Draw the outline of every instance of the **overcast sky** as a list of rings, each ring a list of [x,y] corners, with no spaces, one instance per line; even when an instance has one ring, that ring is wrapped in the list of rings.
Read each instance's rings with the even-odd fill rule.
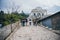
[[[51,13],[56,13],[54,12],[60,11],[60,0],[0,0],[0,9],[4,10],[6,13],[6,9],[8,9],[11,11],[12,10],[8,8],[10,8],[15,6],[19,8],[20,12],[22,10],[26,13],[30,13],[31,10],[37,7],[42,7],[42,8],[47,10],[47,11]],[[13,4],[12,5],[12,3],[13,3]]]

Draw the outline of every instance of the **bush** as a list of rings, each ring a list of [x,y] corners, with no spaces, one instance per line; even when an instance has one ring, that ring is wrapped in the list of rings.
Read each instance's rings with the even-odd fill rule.
[[[0,14],[2,14],[3,16],[0,16],[1,17],[0,19],[2,19],[0,20],[1,22],[0,23],[2,23],[4,26],[10,24],[11,22],[14,23],[22,19],[27,18],[28,17],[28,15],[26,15],[25,13],[21,13],[20,15],[18,12],[14,12],[14,13],[9,14],[7,13],[6,15],[4,12],[0,12]],[[2,21],[1,20],[2,20]]]
[[[4,21],[3,24],[5,26],[11,23],[8,21]]]

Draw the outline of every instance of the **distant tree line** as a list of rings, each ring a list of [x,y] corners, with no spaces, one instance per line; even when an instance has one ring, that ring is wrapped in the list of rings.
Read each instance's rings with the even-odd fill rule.
[[[2,26],[5,26],[9,24],[14,23],[20,20],[28,17],[30,15],[25,14],[22,10],[22,13],[14,12],[10,13],[12,14],[8,13],[4,13],[4,11],[0,11],[0,24],[2,24]]]

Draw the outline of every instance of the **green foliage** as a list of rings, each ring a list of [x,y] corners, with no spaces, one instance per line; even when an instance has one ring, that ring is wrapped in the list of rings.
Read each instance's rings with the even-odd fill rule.
[[[4,18],[4,11],[0,11],[0,20],[3,20]]]
[[[3,22],[4,26],[10,24],[10,21],[5,21]]]
[[[7,13],[6,15],[3,11],[0,12],[0,14],[4,14],[3,16],[2,15],[0,15],[0,19],[1,19],[0,21],[1,21],[0,23],[2,22],[2,23],[4,26],[14,22],[13,23],[22,19],[27,18],[29,16],[27,15],[23,12],[19,14],[18,12],[14,12],[10,14],[10,13],[9,14]],[[3,21],[1,21],[1,20],[3,20]],[[4,18],[2,19],[2,18]]]
[[[15,14],[10,15],[13,17],[11,18],[13,22],[15,22],[19,20],[19,16]]]
[[[26,14],[22,12],[23,13],[20,13],[19,17],[20,19],[24,19],[28,17],[29,15]]]

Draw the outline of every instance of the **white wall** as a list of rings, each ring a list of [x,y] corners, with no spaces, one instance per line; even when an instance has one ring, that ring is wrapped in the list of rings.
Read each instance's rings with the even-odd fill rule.
[[[28,23],[27,23],[29,26],[29,21],[30,23],[29,19],[34,20],[32,19],[41,18],[44,16],[46,16],[47,12],[46,10],[41,8],[42,7],[38,7],[34,9],[33,8],[28,18],[26,19],[28,19]],[[35,14],[37,16],[34,16],[34,12]],[[33,21],[31,21],[32,23],[33,26]],[[41,15],[44,14],[43,16]],[[40,16],[39,14],[40,12]]]

